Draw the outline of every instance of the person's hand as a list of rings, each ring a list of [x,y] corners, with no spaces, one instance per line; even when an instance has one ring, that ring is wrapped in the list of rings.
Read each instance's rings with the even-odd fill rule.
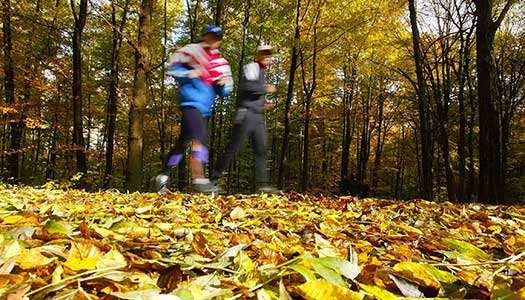
[[[226,84],[226,80],[223,78],[219,79],[214,83],[219,86],[224,86]]]
[[[276,89],[274,85],[270,84],[266,84],[265,86],[267,93],[272,93],[276,92]]]
[[[273,104],[271,103],[264,103],[263,108],[265,110],[269,110],[273,108]]]
[[[195,69],[191,71],[188,76],[190,78],[197,78],[201,76],[202,74],[201,70],[199,69]]]

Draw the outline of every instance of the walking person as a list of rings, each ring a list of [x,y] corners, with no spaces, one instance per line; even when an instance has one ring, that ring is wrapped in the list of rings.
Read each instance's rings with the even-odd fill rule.
[[[269,93],[273,93],[277,90],[273,85],[266,83],[265,72],[272,60],[273,48],[265,45],[257,48],[256,53],[255,62],[245,65],[243,71],[239,84],[239,89],[235,120],[229,142],[225,148],[224,152],[219,156],[211,173],[212,180],[219,187],[218,183],[224,171],[234,157],[240,150],[246,137],[250,137],[254,148],[256,179],[258,191],[269,194],[278,192],[279,190],[272,186],[266,169],[267,131],[264,116],[264,112],[272,108],[272,104],[268,103],[265,96]]]
[[[218,26],[212,25],[207,27],[202,36],[202,42],[187,45],[176,51],[170,58],[167,74],[175,78],[179,85],[179,90],[177,96],[182,115],[181,128],[180,134],[175,145],[168,155],[163,171],[154,178],[155,187],[158,192],[165,193],[171,171],[183,158],[186,147],[191,143],[191,151],[190,166],[192,181],[192,189],[197,192],[209,193],[217,191],[217,187],[205,177],[203,164],[207,163],[209,152],[207,146],[207,121],[212,111],[217,95],[228,96],[233,88],[232,74],[228,62],[222,58],[218,49],[222,41],[223,30]]]

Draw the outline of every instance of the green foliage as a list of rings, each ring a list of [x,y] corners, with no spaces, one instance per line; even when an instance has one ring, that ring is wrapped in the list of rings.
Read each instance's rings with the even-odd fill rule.
[[[304,1],[300,3],[300,39],[298,47],[305,70],[297,73],[290,114],[290,147],[285,172],[285,189],[301,189],[302,172],[309,175],[308,190],[317,193],[338,193],[340,180],[345,109],[350,117],[350,159],[349,174],[368,184],[375,195],[406,199],[420,197],[420,143],[411,37],[406,18],[406,3],[398,1]],[[11,21],[15,78],[16,105],[0,108],[1,136],[1,178],[9,178],[9,160],[14,153],[20,153],[18,181],[23,184],[72,187],[78,184],[75,151],[72,145],[72,44],[73,16],[69,1],[21,1],[11,1],[13,16]],[[83,177],[89,189],[98,190],[103,183],[107,137],[109,82],[113,42],[112,3],[115,9],[116,23],[120,22],[128,2],[127,20],[121,30],[123,38],[119,62],[119,78],[113,168],[110,187],[124,190],[128,140],[129,111],[133,90],[138,23],[141,0],[104,0],[89,2],[88,20],[83,35],[83,121],[89,172]],[[474,177],[459,183],[460,165],[459,149],[461,112],[459,103],[461,42],[472,27],[472,8],[467,1],[459,3],[459,13],[451,8],[451,0],[438,3],[425,3],[419,10],[426,64],[427,88],[434,95],[430,104],[432,128],[439,128],[438,103],[446,103],[446,125],[452,172],[457,183],[467,190],[468,180],[475,182],[478,170],[478,130],[474,44],[464,49],[471,63],[465,73],[465,110],[463,114],[472,131],[471,147],[467,147],[466,174],[472,169]],[[221,25],[226,29],[221,51],[230,62],[236,81],[241,68],[240,61],[251,62],[257,45],[270,44],[277,48],[274,61],[268,72],[268,80],[279,90],[268,98],[276,106],[265,114],[269,131],[268,166],[275,181],[278,172],[284,126],[284,101],[287,97],[297,0],[232,1],[222,1]],[[202,28],[215,21],[218,1],[164,1],[155,1],[152,69],[149,75],[149,103],[144,121],[143,188],[148,189],[149,179],[159,171],[180,130],[180,116],[176,101],[177,87],[164,73],[168,55],[189,41],[192,27],[198,39]],[[524,60],[523,3],[518,3],[512,7],[496,36],[495,53],[499,75],[501,121],[506,125],[508,197],[516,202],[524,198],[523,183],[523,114]],[[236,100],[236,94],[216,103],[212,152],[216,156],[228,141]],[[253,190],[253,154],[249,145],[239,155],[229,174],[229,191],[247,193]],[[436,130],[433,152],[434,188],[436,199],[448,200],[444,159]],[[10,150],[10,123],[24,118],[21,149]],[[314,65],[316,70],[316,83],[309,114],[306,113],[306,91],[303,83],[312,84]],[[305,121],[310,120],[308,145],[310,162],[307,170],[303,170]],[[472,193],[460,201],[475,200],[475,186]],[[345,108],[344,99],[350,95],[352,104]],[[464,21],[462,29],[456,28],[460,21]],[[447,71],[451,81],[445,82]],[[434,29],[433,24],[444,25]],[[380,109],[383,114],[380,127]]]

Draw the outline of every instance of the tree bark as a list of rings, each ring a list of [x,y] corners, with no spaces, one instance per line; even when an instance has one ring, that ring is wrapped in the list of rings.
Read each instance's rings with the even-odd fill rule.
[[[345,188],[344,183],[345,181],[349,180],[349,172],[350,148],[352,136],[352,129],[350,125],[351,119],[350,121],[354,94],[354,89],[356,74],[355,68],[350,65],[345,69],[344,76],[343,101],[343,139],[342,146],[341,169],[341,179],[340,191],[344,193]]]
[[[114,139],[116,128],[116,121],[118,97],[117,92],[119,83],[120,59],[120,51],[123,37],[122,33],[126,22],[129,4],[129,0],[125,4],[121,19],[120,24],[117,23],[115,2],[112,0],[112,17],[111,21],[112,29],[112,49],[111,68],[109,82],[109,92],[107,110],[107,138],[105,162],[105,168],[103,184],[103,189],[108,189],[111,185],[111,178],[113,171],[113,161]]]
[[[148,102],[148,79],[151,69],[150,70],[152,51],[153,47],[152,42],[153,27],[152,20],[154,9],[155,0],[142,0],[139,19],[139,26],[138,39],[135,51],[135,66],[132,103],[130,103],[129,120],[128,155],[126,173],[126,186],[129,191],[136,191],[141,190],[143,173],[143,160],[144,118],[145,112]]]
[[[293,96],[295,77],[297,66],[297,62],[299,50],[300,36],[300,22],[301,0],[297,0],[295,24],[295,28],[292,48],[289,80],[286,100],[285,104],[284,121],[284,130],[282,143],[281,156],[279,168],[278,185],[281,189],[284,188],[284,184],[285,170],[287,162],[289,144],[290,128],[290,108]]]
[[[85,177],[87,170],[87,162],[83,132],[82,111],[82,39],[82,34],[86,22],[87,10],[87,0],[80,0],[79,10],[77,15],[75,0],[70,1],[75,23],[73,37],[73,83],[72,87],[73,99],[73,147],[76,154],[77,172],[82,173]],[[81,188],[83,185],[83,181],[81,181]]]
[[[317,56],[318,52],[317,41],[317,29],[321,14],[321,7],[318,8],[313,29],[313,45],[311,82],[309,84],[306,79],[306,74],[304,56],[303,52],[301,55],[301,64],[303,87],[305,94],[305,109],[304,132],[303,149],[302,176],[301,185],[302,191],[306,191],[308,187],[309,176],[309,136],[311,116],[311,107],[313,99],[313,95],[315,91],[317,83]]]
[[[412,38],[414,50],[414,57],[416,69],[417,83],[417,91],[420,133],[421,135],[421,153],[422,177],[421,196],[427,200],[432,200],[433,196],[432,190],[433,188],[432,165],[433,156],[432,147],[432,138],[430,124],[428,99],[426,91],[426,87],[425,78],[423,70],[423,56],[420,47],[420,40],[415,3],[415,0],[408,0],[409,6],[410,20],[412,31]]]
[[[377,186],[379,181],[378,174],[380,168],[382,151],[384,143],[383,127],[384,121],[384,110],[385,94],[380,94],[378,100],[378,107],[377,128],[378,130],[377,135],[377,139],[375,151],[374,162],[374,166],[372,171],[371,186],[372,193],[376,193]]]
[[[197,26],[198,22],[198,13],[201,1],[202,0],[197,0],[194,7],[192,12],[192,7],[190,1],[186,0],[186,4],[188,11],[188,17],[190,32],[190,40],[192,43],[196,41],[198,34],[197,32],[198,30]]]
[[[504,204],[504,183],[505,185],[502,158],[502,149],[501,122],[499,115],[497,103],[500,98],[496,82],[497,74],[493,50],[494,39],[495,34],[505,15],[514,1],[512,0],[507,1],[503,10],[496,21],[493,20],[493,0],[475,0],[477,17],[476,32],[476,37],[478,90],[480,129],[479,136],[479,158],[480,162],[479,175],[479,193],[478,198],[480,202],[495,204]]]
[[[14,73],[14,63],[12,49],[13,49],[11,25],[12,8],[10,0],[3,0],[3,16],[2,20],[3,24],[2,28],[3,32],[4,52],[4,76],[5,102],[9,107],[16,110],[21,108],[16,108]],[[8,119],[10,131],[10,140],[8,150],[9,156],[8,163],[9,167],[8,182],[15,183],[19,181],[20,168],[19,167],[19,157],[21,145],[21,140],[23,124],[20,111],[8,114]]]

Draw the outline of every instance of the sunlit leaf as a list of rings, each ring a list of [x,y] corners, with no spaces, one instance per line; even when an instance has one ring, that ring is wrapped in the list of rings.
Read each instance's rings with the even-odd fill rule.
[[[116,292],[112,293],[112,295],[121,299],[134,300],[180,300],[179,296],[165,294],[161,294],[161,291],[158,289],[149,289],[145,290],[136,291],[122,292]]]
[[[431,274],[441,282],[449,283],[453,283],[457,281],[458,279],[456,276],[449,272],[441,270],[431,265],[427,264],[422,264],[423,267]]]
[[[230,217],[232,220],[241,219],[245,217],[246,217],[246,213],[245,213],[244,209],[238,206],[233,209],[230,214]]]
[[[441,240],[443,241],[442,242],[452,249],[453,249],[466,256],[471,257],[477,260],[485,260],[489,259],[489,255],[484,252],[484,251],[473,245],[467,242],[453,239],[449,238],[445,238]]]
[[[287,267],[297,272],[303,276],[306,280],[307,282],[316,280],[316,277],[313,272],[309,269],[302,265],[294,264]]]
[[[338,257],[324,257],[320,258],[315,258],[309,259],[310,262],[314,262],[319,263],[333,270],[349,279],[355,279],[359,275],[359,271],[356,261],[352,264],[350,261],[342,259]]]
[[[17,261],[18,265],[21,269],[29,269],[47,265],[56,260],[57,258],[44,256],[38,248],[31,249],[24,249],[18,257]]]
[[[72,227],[66,223],[61,221],[53,221],[49,220],[46,224],[44,228],[50,233],[55,233],[67,235],[71,235],[72,233]]]
[[[286,288],[282,280],[282,278],[279,282],[279,299],[277,300],[292,300],[292,298],[286,289]]]
[[[295,292],[304,298],[308,300],[336,300],[343,299],[356,300],[360,300],[364,298],[364,295],[360,293],[352,291],[348,289],[332,283],[324,279],[319,279],[299,285],[293,288]]]
[[[342,286],[346,286],[346,282],[344,281],[339,273],[333,269],[327,266],[321,262],[315,259],[310,259],[309,261],[312,265],[318,274],[322,276],[325,279],[332,283]]]
[[[360,288],[364,291],[372,295],[379,300],[395,300],[399,298],[399,297],[392,293],[387,290],[383,289],[379,287],[375,286],[360,284]]]
[[[389,278],[393,280],[397,287],[402,293],[404,296],[408,297],[412,297],[419,298],[424,297],[424,294],[419,290],[417,285],[392,274],[389,274]]]
[[[438,280],[429,272],[427,270],[421,263],[410,262],[401,262],[397,264],[393,267],[393,270],[401,274],[406,278],[418,283],[426,288],[432,288],[438,290],[441,286]]]

